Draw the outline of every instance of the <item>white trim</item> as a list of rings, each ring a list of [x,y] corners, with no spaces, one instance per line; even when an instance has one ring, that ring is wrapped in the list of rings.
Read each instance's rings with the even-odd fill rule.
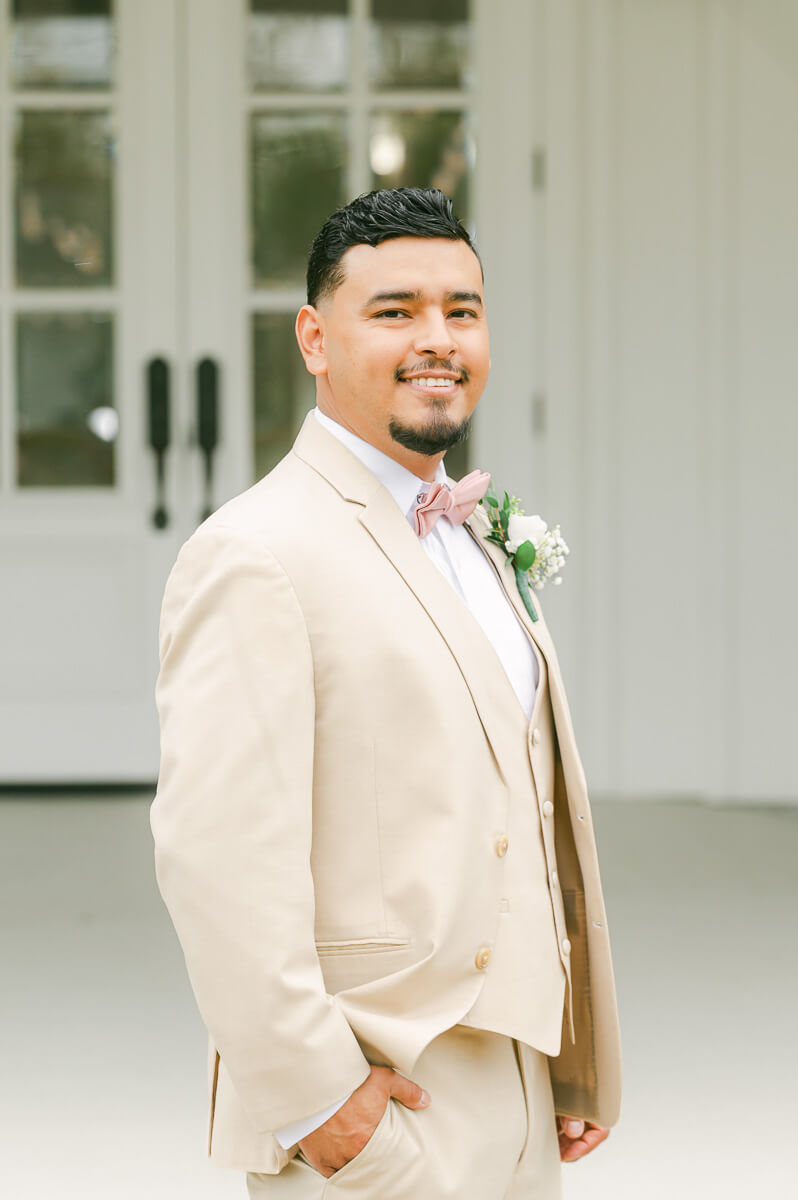
[[[16,449],[14,398],[14,324],[13,315],[7,306],[0,303],[0,493],[4,509],[12,501],[15,494]]]
[[[298,287],[284,290],[274,289],[258,289],[250,291],[247,297],[247,304],[250,312],[259,312],[296,313],[301,306],[306,302],[306,293],[304,288]]]
[[[531,406],[537,378],[533,332],[533,280],[534,212],[531,180],[532,122],[536,99],[536,83],[529,68],[529,51],[534,39],[535,8],[522,0],[509,0],[500,6],[481,0],[473,5],[476,88],[472,107],[479,146],[477,167],[473,177],[472,202],[476,242],[486,268],[486,303],[491,326],[492,370],[486,391],[475,416],[471,450],[471,464],[492,471],[498,485],[531,502],[535,448],[531,422]]]
[[[116,98],[115,91],[106,89],[90,91],[55,89],[51,91],[19,89],[17,90],[7,89],[3,97],[16,110],[45,110],[64,111],[105,110],[114,106]]]
[[[371,178],[368,148],[368,130],[370,111],[370,97],[367,44],[369,0],[350,0],[350,16],[352,33],[350,69],[351,73],[351,86],[347,98],[349,151],[347,181],[347,200],[367,191],[371,185]]]
[[[53,287],[37,289],[27,288],[10,290],[0,295],[14,312],[107,311],[120,302],[123,294],[122,285],[118,282],[113,288],[86,288],[85,292],[76,287],[64,287],[61,291]],[[117,214],[115,210],[112,219],[115,226]],[[118,248],[114,245],[114,255]],[[118,269],[118,259],[114,260]],[[117,173],[115,185],[119,177]]]
[[[581,549],[584,565],[583,581],[590,581],[582,600],[578,655],[573,656],[582,668],[583,712],[582,728],[590,731],[591,780],[599,787],[605,787],[620,774],[620,749],[617,717],[620,702],[617,673],[613,668],[619,654],[618,629],[615,620],[618,582],[606,552],[607,536],[613,528],[617,504],[612,456],[618,433],[617,392],[617,351],[618,317],[612,265],[617,259],[618,232],[613,190],[618,174],[616,130],[617,97],[616,88],[617,6],[613,0],[599,0],[589,8],[585,53],[585,178],[590,180],[590,201],[585,208],[586,233],[584,251],[586,321],[584,333],[585,368],[584,373],[583,438],[579,453],[583,483],[580,499]]]
[[[418,108],[456,111],[471,104],[471,94],[463,89],[415,89],[378,91],[369,86],[364,69],[353,67],[352,84],[349,88],[335,92],[272,92],[260,91],[249,93],[246,99],[246,107],[251,110],[295,110],[332,109],[349,111],[354,107],[362,105],[370,110],[387,109],[412,111]],[[359,65],[363,58],[362,54],[354,59]]]
[[[185,371],[188,389],[188,427],[190,431],[186,489],[202,505],[202,461],[195,443],[195,374],[198,361],[207,355],[215,360],[220,370],[220,444],[215,456],[213,498],[215,506],[250,483],[252,476],[252,417],[247,293],[249,200],[247,79],[245,57],[245,4],[240,0],[235,5],[213,0],[185,0],[186,101],[189,118],[185,122],[185,211],[181,307],[185,315]]]
[[[704,148],[699,160],[702,229],[699,278],[704,280],[701,372],[704,396],[701,456],[707,467],[702,481],[702,586],[705,614],[725,614],[725,619],[703,620],[701,677],[706,681],[704,737],[706,741],[703,784],[711,794],[722,796],[733,792],[740,768],[740,745],[733,733],[739,726],[736,698],[742,683],[738,655],[730,652],[729,631],[739,626],[739,590],[735,583],[731,540],[727,530],[738,528],[739,501],[734,484],[739,478],[739,389],[737,359],[736,301],[739,234],[737,223],[735,180],[739,174],[737,126],[739,8],[735,0],[712,0],[702,19],[703,64]]]

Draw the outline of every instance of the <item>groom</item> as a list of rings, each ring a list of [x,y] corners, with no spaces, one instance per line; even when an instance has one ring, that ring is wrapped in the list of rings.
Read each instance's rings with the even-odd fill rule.
[[[205,522],[182,549],[167,586],[162,615],[159,697],[163,762],[152,817],[159,884],[180,938],[198,1005],[210,1034],[210,1155],[216,1163],[246,1170],[250,1197],[309,1200],[338,1195],[390,1200],[553,1200],[560,1194],[559,1165],[592,1151],[618,1117],[620,1070],[614,984],[588,800],[554,648],[542,619],[531,621],[503,550],[485,539],[488,526],[478,501],[489,481],[480,471],[453,488],[445,478],[443,454],[463,437],[487,381],[490,359],[481,265],[467,232],[437,190],[399,189],[362,196],[331,216],[313,242],[308,267],[308,300],[297,317],[297,339],[318,396],[292,450],[272,472]]]

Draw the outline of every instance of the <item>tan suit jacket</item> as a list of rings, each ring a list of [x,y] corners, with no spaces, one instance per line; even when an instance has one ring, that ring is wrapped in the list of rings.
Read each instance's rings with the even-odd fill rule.
[[[158,882],[182,944],[197,1002],[211,1038],[212,1157],[222,1164],[263,1172],[280,1170],[287,1157],[269,1131],[331,1105],[365,1080],[372,1061],[409,1073],[425,1045],[468,1013],[485,981],[474,955],[496,935],[496,859],[484,798],[508,787],[501,765],[518,749],[508,739],[517,725],[517,701],[492,646],[476,621],[424,552],[405,517],[377,479],[311,416],[289,455],[263,480],[216,512],[185,544],[170,577],[163,604],[158,702],[162,728],[162,769],[152,815]],[[556,1099],[561,1076],[568,1109],[609,1125],[617,1119],[620,1081],[618,1028],[607,930],[586,789],[554,649],[543,621],[530,623],[506,568],[507,593],[547,662],[558,747],[555,804],[559,814],[558,863],[573,950],[576,1038],[551,1065]]]

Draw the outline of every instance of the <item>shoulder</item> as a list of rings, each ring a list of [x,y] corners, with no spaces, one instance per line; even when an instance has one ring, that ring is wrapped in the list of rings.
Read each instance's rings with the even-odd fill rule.
[[[333,535],[336,523],[345,519],[347,504],[327,481],[293,453],[289,453],[271,472],[245,491],[226,502],[195,530],[180,550],[178,561],[201,558],[207,553],[217,554],[222,546],[249,548],[277,561],[288,562],[317,536]]]
[[[291,537],[291,526],[303,523],[302,510],[308,507],[308,495],[315,481],[303,478],[309,473],[302,462],[289,453],[274,470],[245,491],[226,502],[201,524],[182,545],[169,575],[164,596],[164,608],[182,608],[190,597],[231,577],[244,578],[253,573],[288,578],[283,564],[284,550]]]

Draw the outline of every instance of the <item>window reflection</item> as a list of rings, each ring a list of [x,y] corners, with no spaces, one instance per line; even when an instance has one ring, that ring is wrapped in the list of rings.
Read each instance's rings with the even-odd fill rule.
[[[253,113],[251,128],[252,214],[252,266],[256,285],[290,285],[302,282],[308,249],[313,238],[326,217],[343,202],[347,149],[344,116],[337,113],[306,111]]]
[[[467,219],[469,208],[469,174],[474,162],[474,145],[464,112],[418,111],[412,112],[383,111],[372,114],[369,146],[373,187],[426,186],[437,187],[452,198],[457,215],[463,220]]]
[[[112,193],[115,147],[110,113],[99,111],[28,110],[17,113],[15,146],[16,184],[16,274],[19,285],[41,287],[108,285],[112,280]]]
[[[315,403],[315,381],[307,372],[296,341],[294,330],[295,318],[293,313],[262,313],[254,315],[252,328],[255,447],[255,473],[258,478],[270,471],[290,449],[306,414]]]
[[[348,13],[348,0],[252,0],[247,33],[247,49],[250,84],[254,89],[324,91],[339,89],[345,84],[349,71],[350,41],[350,19]]]
[[[468,86],[470,79],[470,35],[467,0],[373,0],[369,43],[371,80],[378,87],[435,87],[460,88]]]
[[[14,0],[12,8],[11,74],[16,87],[59,88],[98,88],[111,86],[113,70],[114,34],[110,0]]]
[[[72,312],[68,313],[30,313],[18,315],[16,333],[17,369],[17,478],[21,487],[66,487],[111,486],[114,482],[114,443],[119,428],[113,393],[113,317],[107,313]]]

